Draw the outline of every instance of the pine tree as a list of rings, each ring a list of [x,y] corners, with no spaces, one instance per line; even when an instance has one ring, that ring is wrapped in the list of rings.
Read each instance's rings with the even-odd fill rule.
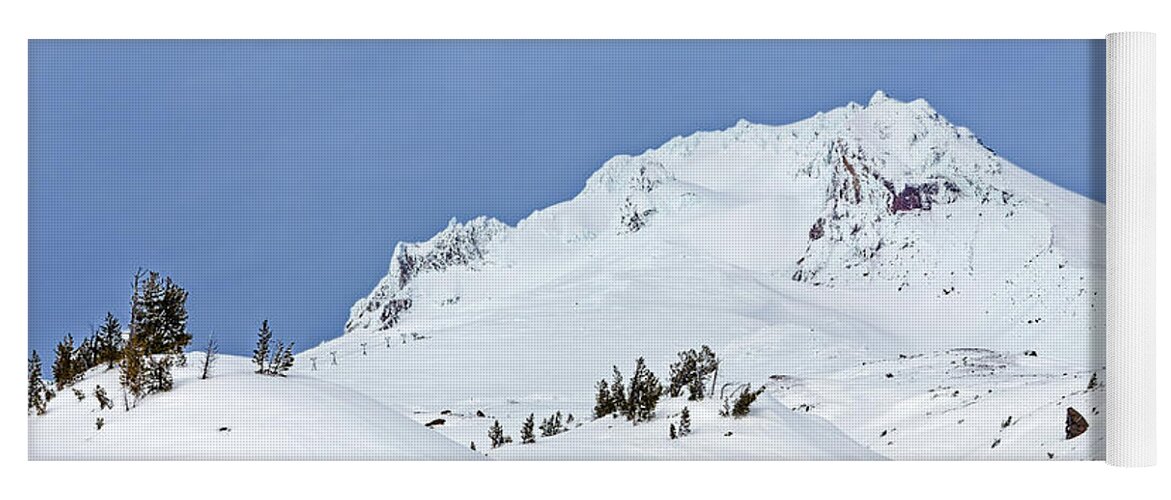
[[[544,420],[540,428],[542,432],[542,437],[548,437],[556,435],[563,431],[562,418],[562,413],[559,411]]]
[[[630,389],[627,395],[627,418],[637,423],[650,420],[654,417],[654,411],[663,391],[662,386],[655,375],[646,367],[644,358],[640,357],[636,361],[636,367],[630,383]]]
[[[94,343],[95,336],[91,336],[83,339],[74,353],[74,374],[81,375],[96,365],[96,349]]]
[[[107,363],[107,369],[113,369],[118,362],[121,346],[121,326],[118,320],[112,313],[108,312],[105,320],[98,332],[96,346],[97,344],[97,355],[98,363]]]
[[[766,388],[763,386],[754,391],[749,385],[741,391],[732,408],[730,414],[732,417],[739,418],[749,415],[751,405],[764,390]]]
[[[86,396],[84,392],[75,387],[72,390],[75,396],[79,402],[83,401],[84,400]]]
[[[522,426],[520,435],[522,440],[522,444],[529,444],[535,442],[534,426],[535,424],[534,420],[535,414],[531,414],[525,421]]]
[[[99,409],[104,410],[113,408],[113,403],[109,398],[104,388],[99,385],[95,387],[94,393],[95,399],[97,399],[99,403]]]
[[[605,378],[596,384],[597,390],[596,401],[594,409],[594,418],[598,419],[614,413],[615,409],[614,403],[609,386]]]
[[[28,410],[33,410],[38,415],[43,415],[46,411],[47,406],[46,391],[46,387],[42,375],[42,363],[38,354],[34,349],[28,362]]]
[[[639,400],[639,419],[642,421],[648,421],[654,418],[657,405],[664,391],[663,385],[660,382],[655,374],[648,369],[644,379],[642,395]]]
[[[668,394],[671,398],[680,396],[683,388],[687,388],[689,392],[688,400],[702,400],[704,396],[704,385],[709,375],[714,375],[718,367],[719,362],[714,353],[706,344],[698,352],[692,349],[678,353],[679,361],[671,365],[671,375],[668,388]]]
[[[148,393],[164,392],[169,391],[173,388],[173,381],[171,370],[173,363],[173,359],[168,355],[148,357],[146,365],[147,389]]]
[[[126,392],[133,396],[135,400],[146,394],[147,390],[146,368],[144,360],[145,356],[144,338],[133,334],[131,339],[123,349],[119,367],[120,382]],[[130,405],[127,403],[127,411]]]
[[[272,333],[268,326],[267,320],[264,320],[258,334],[257,345],[254,351],[252,361],[258,367],[255,373],[269,373],[268,360]]]
[[[276,349],[273,353],[272,359],[269,365],[269,374],[271,375],[284,377],[286,372],[293,366],[295,359],[292,353],[294,342],[285,347],[282,340],[280,343],[279,341]]]
[[[610,386],[613,404],[616,416],[620,414],[631,420],[632,414],[630,413],[622,375],[617,366],[613,366],[613,380]]]
[[[672,441],[673,440],[677,439],[678,435],[677,437],[676,427],[674,423],[671,423],[669,427],[669,437]]]
[[[213,337],[209,337],[205,350],[205,355],[200,378],[204,380],[209,378],[212,367],[218,357],[218,346]]]
[[[671,376],[668,391],[669,396],[673,398],[680,396],[683,388],[688,386],[694,379],[697,373],[696,360],[698,356],[695,350],[678,352],[679,361],[673,363],[670,367]]]
[[[680,437],[689,435],[691,432],[691,422],[689,410],[685,405],[680,414],[679,433]]]
[[[182,353],[192,340],[192,336],[187,330],[188,314],[186,308],[186,301],[188,297],[188,292],[176,284],[168,276],[163,286],[162,311],[161,325],[160,352],[166,354],[174,354],[178,356],[180,366],[185,365],[185,357]]]
[[[54,380],[57,390],[61,390],[65,387],[73,383],[76,375],[74,364],[74,342],[71,335],[67,334],[65,338],[57,344],[55,352],[56,358],[51,369]]]
[[[160,280],[159,273],[151,271],[146,272],[144,281],[142,270],[135,276],[135,292],[132,298],[132,335],[142,339],[141,346],[145,355],[165,352],[165,344],[166,302],[165,290]]]
[[[497,448],[503,445],[505,441],[503,428],[498,420],[495,420],[494,424],[490,428],[488,432],[488,436],[491,442],[491,448]]]

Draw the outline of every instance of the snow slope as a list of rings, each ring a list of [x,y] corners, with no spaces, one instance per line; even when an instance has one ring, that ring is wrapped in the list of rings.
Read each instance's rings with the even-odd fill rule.
[[[30,460],[142,459],[297,459],[335,460],[346,459],[474,459],[481,456],[421,426],[394,409],[348,389],[296,374],[284,379],[255,374],[250,359],[221,355],[209,380],[199,380],[202,353],[189,354],[189,366],[174,369],[175,387],[171,392],[147,396],[129,411],[124,411],[117,370],[93,369],[75,387],[87,395],[79,402],[68,387],[49,403],[47,414],[29,418]],[[93,393],[96,385],[104,387],[116,408],[101,410]],[[99,416],[106,422],[100,430],[94,425]]]
[[[290,380],[380,409],[401,433],[372,447],[412,451],[398,442],[430,436],[498,458],[843,459],[1100,459],[1104,454],[1101,409],[1104,402],[1104,206],[1045,182],[997,156],[968,131],[947,121],[924,101],[900,102],[878,91],[865,107],[853,103],[787,126],[740,123],[729,129],[680,137],[638,156],[618,156],[603,164],[574,199],[537,211],[513,227],[487,217],[451,223],[428,242],[397,244],[386,276],[354,304],[342,336],[299,354]],[[677,352],[709,344],[722,359],[719,384],[767,386],[749,417],[739,420],[716,416],[720,402],[662,401],[656,420],[636,426],[612,419],[590,420],[595,384],[617,365],[628,377],[638,356],[664,380]],[[575,414],[577,427],[529,445],[519,444],[519,426],[531,412],[540,420],[557,411]],[[695,434],[676,441],[667,440],[666,428],[685,403],[693,412]],[[76,420],[58,422],[29,418],[34,438],[83,425]],[[1086,434],[1065,440],[1065,414],[1072,406],[1091,424]],[[497,418],[518,442],[489,450],[486,430]],[[362,456],[339,445],[331,456]],[[303,448],[289,448],[277,456],[299,456]],[[1086,388],[1096,371],[1100,386]],[[401,414],[415,422],[400,429]],[[330,416],[352,419],[358,411]]]

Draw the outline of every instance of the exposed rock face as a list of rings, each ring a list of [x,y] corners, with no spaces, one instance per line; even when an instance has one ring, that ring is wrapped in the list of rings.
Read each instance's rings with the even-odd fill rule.
[[[587,184],[587,192],[600,193],[619,197],[623,202],[618,208],[618,234],[638,232],[649,223],[652,217],[660,212],[654,192],[665,184],[676,181],[675,177],[661,162],[648,158],[619,155],[606,162],[600,170],[591,177]]]
[[[1089,426],[1088,423],[1080,413],[1072,407],[1068,407],[1067,410],[1067,415],[1065,431],[1065,440],[1073,439],[1085,433]]]
[[[383,278],[371,294],[355,303],[345,329],[346,333],[361,331],[385,331],[394,326],[403,312],[411,308],[413,301],[410,288],[411,280],[422,273],[441,271],[454,266],[468,266],[484,259],[490,244],[500,239],[508,231],[508,226],[493,218],[479,217],[462,225],[452,218],[447,228],[425,243],[399,243],[395,248],[389,273]]]
[[[1021,202],[999,187],[1000,160],[965,129],[950,124],[922,101],[906,104],[895,101],[878,92],[866,108],[852,106],[846,109],[851,113],[836,129],[826,130],[824,157],[801,172],[809,177],[827,179],[823,213],[810,225],[808,249],[797,262],[791,279],[816,285],[834,286],[849,278],[885,277],[903,287],[911,285],[917,272],[908,266],[920,252],[914,247],[919,239],[912,226],[903,220],[965,199],[975,203],[1016,207]]]

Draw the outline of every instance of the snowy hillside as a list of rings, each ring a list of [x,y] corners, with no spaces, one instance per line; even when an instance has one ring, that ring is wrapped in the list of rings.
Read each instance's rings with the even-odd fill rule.
[[[88,396],[80,402],[68,388],[60,392],[43,415],[29,418],[30,459],[68,460],[117,459],[135,460],[182,459],[305,459],[328,460],[357,459],[475,459],[481,456],[417,424],[394,409],[350,390],[307,377],[294,376],[284,379],[255,374],[250,359],[221,355],[210,378],[199,380],[202,353],[193,353],[188,366],[175,369],[175,388],[169,393],[150,395],[129,411],[124,411],[117,370],[93,369],[74,387]],[[105,389],[116,407],[102,410],[93,393],[98,385]],[[98,418],[105,420],[101,430],[95,426]]]
[[[382,435],[377,445],[333,444],[328,456],[358,457],[383,445],[408,456],[425,436],[505,459],[579,458],[760,459],[1094,459],[1103,457],[1104,353],[1104,206],[1056,187],[998,157],[965,128],[951,124],[924,101],[900,102],[878,91],[866,106],[851,104],[790,125],[770,126],[740,122],[730,129],[676,138],[639,156],[618,156],[603,164],[576,198],[533,213],[513,228],[489,217],[450,225],[426,243],[401,243],[394,249],[388,273],[353,307],[343,335],[299,355],[285,390],[301,386],[309,399],[335,390],[347,404],[379,409],[377,420],[368,411],[332,411],[310,421],[319,425],[352,425]],[[614,365],[627,374],[638,356],[663,380],[678,351],[709,345],[721,358],[719,386],[764,385],[767,389],[743,420],[720,417],[719,402],[663,398],[653,420],[635,426],[621,419],[591,419],[596,381],[609,378]],[[498,419],[512,437],[531,413],[539,420],[559,411],[577,418],[564,434],[488,449],[487,429]],[[37,455],[60,442],[62,456],[76,449],[76,417],[54,417],[29,420]],[[693,414],[693,434],[675,441],[666,435],[685,404]],[[1085,434],[1066,440],[1067,409],[1074,408],[1090,424]],[[183,386],[151,403],[160,407],[196,386]],[[307,448],[290,446],[274,456],[296,456]],[[242,373],[241,384],[268,383]],[[448,458],[447,445],[427,449]],[[321,402],[289,401],[278,403],[313,406]],[[415,421],[400,428],[401,414]]]

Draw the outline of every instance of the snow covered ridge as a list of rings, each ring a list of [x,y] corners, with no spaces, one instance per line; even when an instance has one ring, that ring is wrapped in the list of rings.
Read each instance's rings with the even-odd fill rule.
[[[480,217],[461,225],[453,217],[447,228],[427,242],[413,244],[399,243],[395,249],[389,274],[381,280],[378,286],[369,296],[358,301],[351,309],[351,316],[345,328],[347,333],[360,330],[387,330],[397,322],[401,313],[411,307],[412,301],[408,287],[412,279],[420,273],[431,271],[440,271],[452,266],[467,266],[483,259],[490,243],[499,238],[509,229],[507,225],[493,218]]]
[[[1009,304],[1022,323],[1050,316],[1090,315],[1090,309],[1101,308],[1093,231],[1101,227],[1104,207],[1034,177],[999,157],[966,128],[950,123],[922,99],[903,103],[878,90],[865,107],[852,103],[788,126],[765,126],[742,120],[730,129],[676,138],[639,156],[619,155],[604,163],[575,199],[534,213],[515,228],[482,217],[461,225],[454,221],[428,243],[398,245],[389,271],[368,297],[356,301],[344,332],[380,332],[394,327],[419,299],[434,302],[455,297],[422,297],[410,286],[415,276],[454,268],[511,267],[531,273],[548,269],[548,260],[534,256],[535,249],[560,255],[577,252],[583,243],[611,247],[604,253],[621,252],[630,239],[657,239],[732,256],[762,253],[757,247],[775,247],[767,259],[731,263],[819,287],[851,287],[880,282],[884,291],[931,290],[934,294],[959,295],[1003,277],[1004,290],[991,299]],[[501,253],[512,256],[485,263],[488,247],[503,248],[500,236],[511,233],[516,244]],[[779,213],[770,223],[748,212],[763,204]],[[1044,296],[1028,283],[1047,282]],[[711,234],[741,233],[721,241]],[[658,225],[657,235],[642,234]]]

